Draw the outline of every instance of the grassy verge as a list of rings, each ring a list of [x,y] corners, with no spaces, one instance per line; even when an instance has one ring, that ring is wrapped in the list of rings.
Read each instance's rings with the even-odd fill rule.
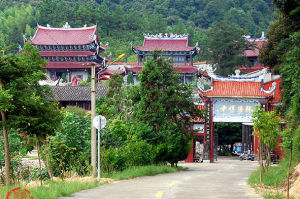
[[[81,182],[75,181],[71,182],[65,181],[47,181],[44,186],[34,187],[35,188],[30,188],[23,186],[18,185],[8,186],[0,186],[0,198],[5,199],[7,194],[13,189],[17,187],[21,187],[23,189],[27,189],[30,191],[30,195],[35,199],[55,199],[59,197],[65,196],[69,196],[76,192],[83,190],[92,188],[96,187],[100,185],[97,181],[85,182]],[[129,179],[141,176],[152,176],[157,174],[174,172],[184,170],[184,168],[180,167],[177,168],[168,166],[161,166],[149,165],[151,166],[132,167],[120,172],[114,172],[110,174],[102,174],[102,177],[108,178],[112,178],[116,180],[120,180]]]
[[[271,166],[268,172],[263,174],[262,181],[263,184],[272,188],[276,189],[276,187],[282,185],[286,180],[288,168],[289,160],[288,158],[283,158],[277,166]],[[248,182],[252,187],[256,188],[259,183],[259,176],[260,172],[259,168],[251,174],[248,180]],[[278,199],[285,198],[279,193],[271,193],[265,192],[263,196],[266,199]],[[291,168],[295,167],[298,163],[299,157],[294,157],[292,163]]]
[[[162,165],[163,166],[159,166],[149,165],[151,166],[132,167],[124,170],[120,172],[115,172],[108,174],[104,174],[103,176],[108,178],[112,178],[116,180],[122,180],[129,179],[142,176],[151,176],[163,173],[167,173],[174,172],[182,170],[184,170],[184,168],[180,167],[173,167]]]
[[[286,180],[288,167],[289,161],[287,158],[282,159],[280,162],[277,166],[271,166],[267,174],[266,171],[263,175],[262,181],[264,185],[269,186],[276,186],[280,185]],[[259,167],[257,170],[252,173],[248,180],[248,183],[252,186],[256,186],[254,185],[259,184]],[[298,163],[298,159],[296,158],[294,158],[292,162],[292,169]]]

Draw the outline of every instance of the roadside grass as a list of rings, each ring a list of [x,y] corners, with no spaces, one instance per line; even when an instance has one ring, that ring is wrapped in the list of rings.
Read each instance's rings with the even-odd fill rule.
[[[281,194],[277,193],[273,194],[269,193],[265,193],[263,197],[265,198],[263,199],[284,199],[284,198]]]
[[[165,165],[148,165],[150,166],[145,166],[133,167],[126,169],[122,171],[115,172],[109,173],[105,173],[104,172],[103,177],[110,178],[112,178],[116,180],[122,180],[134,178],[142,176],[151,176],[164,173],[168,173],[175,172],[183,170],[185,170],[185,168],[181,167],[172,167]]]
[[[62,196],[68,196],[78,191],[79,191],[92,188],[101,185],[95,180],[96,181],[88,182],[83,182],[85,183],[77,182],[57,181],[47,181],[44,186],[41,186],[32,188],[24,186],[16,185],[8,186],[10,187],[4,186],[0,186],[0,198],[6,198],[6,195],[13,189],[17,187],[21,187],[22,189],[26,189],[30,192],[30,196],[33,196],[34,199],[55,199]]]
[[[101,184],[95,180],[95,181],[86,182],[72,181],[73,182],[60,180],[58,181],[48,181],[44,182],[44,186],[32,187],[28,187],[20,185],[4,186],[0,186],[0,198],[5,199],[8,193],[13,189],[19,187],[23,189],[27,189],[30,191],[30,195],[35,199],[55,199],[59,197],[69,196],[76,192],[87,189],[93,188],[108,183],[106,182]],[[101,177],[106,178],[112,178],[116,180],[122,180],[129,179],[142,176],[151,176],[163,173],[177,172],[186,169],[182,167],[172,167],[165,165],[150,165],[148,166],[132,167],[119,172],[114,172],[109,174],[103,173]]]
[[[278,165],[271,166],[269,169],[268,173],[265,172],[262,177],[262,181],[263,185],[268,186],[270,187],[266,189],[263,191],[265,192],[263,195],[264,199],[283,199],[285,198],[282,194],[278,192],[278,186],[282,185],[286,180],[287,178],[287,173],[288,169],[289,161],[288,157],[284,157],[280,162]],[[252,187],[260,189],[259,182],[259,178],[260,172],[259,168],[251,174],[248,180],[248,185],[249,183]],[[293,169],[299,162],[299,156],[295,156],[292,161],[291,168]],[[269,188],[271,189],[268,191]],[[276,192],[274,192],[275,189]]]
[[[278,186],[282,184],[286,180],[289,161],[289,159],[287,158],[283,158],[278,165],[270,167],[268,173],[265,172],[263,175],[262,180],[263,184],[267,186]],[[259,173],[260,175],[259,168],[251,174],[248,180],[248,183],[252,186],[259,184]],[[292,165],[291,169],[292,168],[298,163],[298,158],[293,158]]]

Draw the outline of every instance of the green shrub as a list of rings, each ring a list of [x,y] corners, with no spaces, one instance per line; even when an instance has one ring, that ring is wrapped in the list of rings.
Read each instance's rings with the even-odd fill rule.
[[[110,148],[105,150],[104,148],[102,149],[101,156],[101,163],[102,171],[106,173],[110,173],[114,171],[120,171],[124,169],[125,167],[125,161],[123,157],[122,156],[122,152],[121,154],[120,150],[113,149],[111,146]]]
[[[39,180],[40,178],[40,176],[39,167],[34,167],[30,168],[30,176],[31,180]],[[44,168],[42,168],[42,179],[45,180],[50,179],[50,177],[46,169]],[[24,180],[27,178],[23,179],[25,178],[22,179]],[[24,177],[26,177],[25,175]]]
[[[79,175],[85,175],[89,172],[90,148],[90,130],[91,126],[90,122],[90,118],[83,117],[84,112],[80,112],[80,114],[76,114],[76,110],[72,112],[65,112],[64,117],[62,123],[62,127],[61,131],[56,132],[56,135],[49,137],[49,142],[47,150],[49,151],[50,162],[56,176],[60,176],[64,177],[65,173],[73,171]]]
[[[152,145],[149,144],[144,141],[139,141],[137,142],[130,142],[123,145],[120,149],[120,150],[122,153],[122,157],[123,157],[125,161],[125,165],[127,168],[131,166],[139,166],[148,165],[153,163],[153,149]]]

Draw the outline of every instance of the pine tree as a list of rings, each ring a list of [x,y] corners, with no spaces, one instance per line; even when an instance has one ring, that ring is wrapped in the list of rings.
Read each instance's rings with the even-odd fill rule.
[[[174,165],[180,160],[186,159],[189,149],[189,144],[190,136],[184,132],[189,120],[189,115],[194,113],[195,109],[191,96],[191,88],[184,84],[179,84],[179,75],[173,72],[173,68],[171,64],[166,61],[162,58],[156,58],[158,59],[148,61],[143,68],[141,76],[141,81],[139,86],[141,99],[138,106],[137,115],[137,119],[141,125],[147,132],[141,132],[142,138],[157,146],[157,154],[156,154],[158,161],[167,161]],[[153,130],[149,132],[149,128],[144,128],[145,127],[149,127]]]

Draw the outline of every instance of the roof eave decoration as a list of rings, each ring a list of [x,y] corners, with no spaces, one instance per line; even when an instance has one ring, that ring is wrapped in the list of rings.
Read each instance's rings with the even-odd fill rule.
[[[146,38],[147,39],[169,39],[167,40],[171,39],[175,39],[173,40],[180,39],[188,39],[188,34],[177,35],[177,34],[170,33],[168,37],[168,33],[165,33],[164,35],[161,33],[153,35],[151,35],[148,33],[146,34],[144,34],[144,42]]]
[[[267,74],[267,68],[262,69],[262,71],[261,75],[253,77],[249,77],[242,75],[234,75],[227,77],[220,76],[215,74],[214,71],[217,69],[209,69],[209,68],[205,70],[202,72],[207,72],[208,76],[212,78],[213,80],[222,81],[230,81],[245,82],[243,81],[252,82],[260,82],[264,79],[266,74]]]
[[[277,86],[276,82],[273,82],[272,84],[272,88],[271,86],[270,90],[265,90],[262,85],[261,90],[261,91],[267,93],[267,94],[271,94],[270,97],[272,95],[273,97],[276,89],[276,84]]]

